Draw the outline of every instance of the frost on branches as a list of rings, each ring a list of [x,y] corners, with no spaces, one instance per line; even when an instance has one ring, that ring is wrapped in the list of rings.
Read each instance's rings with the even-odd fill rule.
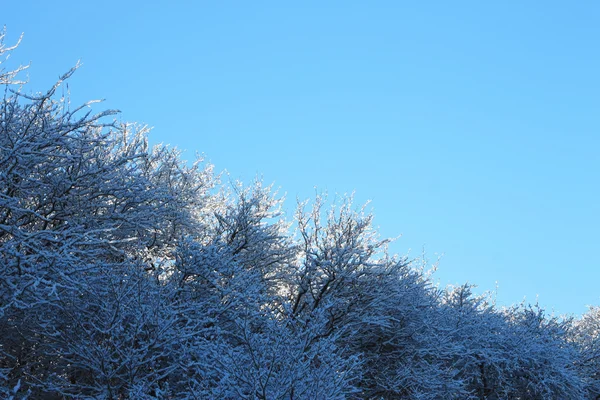
[[[29,95],[17,77],[21,68],[0,71],[0,83],[4,87],[0,118],[0,397],[10,399],[392,399],[600,399],[600,313],[593,307],[581,320],[548,316],[539,306],[524,305],[498,310],[486,296],[475,296],[470,285],[444,289],[434,286],[418,261],[387,254],[389,240],[378,238],[370,214],[353,206],[350,198],[331,208],[323,197],[299,205],[292,220],[284,219],[281,197],[259,182],[252,185],[222,185],[205,162],[185,163],[176,150],[160,145],[149,149],[145,127],[111,122],[112,111],[94,113],[89,103],[72,109],[67,99],[56,96],[58,87],[76,71],[71,69],[46,93]],[[3,61],[13,48],[0,45]]]

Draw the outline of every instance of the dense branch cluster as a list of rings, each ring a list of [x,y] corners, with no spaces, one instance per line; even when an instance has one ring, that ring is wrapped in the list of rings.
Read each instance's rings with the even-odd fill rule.
[[[88,104],[71,110],[68,101],[54,94],[68,73],[46,94],[25,95],[14,71],[0,71],[4,94],[0,108],[0,398],[14,399],[424,399],[600,399],[600,309],[593,308],[579,320],[549,316],[540,307],[525,304],[505,309],[496,308],[488,297],[473,294],[471,285],[438,289],[416,261],[387,254],[387,240],[381,240],[373,228],[371,215],[353,206],[350,199],[329,207],[322,197],[300,205],[291,221],[285,220],[277,194],[258,183],[248,187],[221,184],[209,166],[200,161],[189,166],[177,151],[161,145],[149,149],[145,127],[105,122],[113,111],[93,114]],[[0,46],[0,56],[12,48]]]

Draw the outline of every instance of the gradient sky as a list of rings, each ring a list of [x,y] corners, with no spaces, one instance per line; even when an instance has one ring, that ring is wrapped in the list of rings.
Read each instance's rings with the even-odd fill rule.
[[[431,261],[443,254],[435,280],[441,284],[473,282],[483,291],[497,289],[498,304],[507,305],[528,299],[558,313],[583,313],[587,305],[600,304],[600,232],[600,3],[591,1],[569,2],[393,2],[295,2],[172,2],[111,0],[99,2],[10,1],[2,5],[0,23],[7,26],[9,45],[23,32],[25,38],[8,65],[31,62],[29,91],[43,91],[80,59],[84,65],[69,82],[73,103],[105,97],[106,102],[95,109],[119,108],[122,121],[136,121],[153,126],[152,141],[169,143],[186,150],[186,158],[200,152],[219,169],[248,183],[258,175],[287,194],[290,211],[296,200],[314,196],[315,190],[328,192],[330,197],[355,191],[358,204],[370,199],[382,236],[403,236],[391,247],[394,252],[419,256],[424,248]]]

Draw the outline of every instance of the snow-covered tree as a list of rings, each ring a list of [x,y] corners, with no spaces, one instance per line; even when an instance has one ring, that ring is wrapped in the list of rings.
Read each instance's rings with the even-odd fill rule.
[[[353,378],[354,357],[346,361],[338,356],[333,338],[314,340],[315,335],[304,325],[292,319],[285,311],[290,308],[284,303],[285,279],[292,271],[287,270],[297,248],[284,233],[282,220],[269,222],[280,203],[272,199],[267,190],[258,185],[250,190],[233,190],[235,198],[225,201],[222,208],[216,215],[216,231],[210,243],[187,240],[179,247],[172,277],[178,284],[175,303],[180,305],[182,314],[189,318],[186,326],[194,333],[185,336],[194,338],[189,343],[193,356],[188,367],[192,372],[189,382],[195,393],[202,393],[205,398],[287,399],[292,398],[342,398],[354,389],[348,384]]]
[[[587,398],[596,400],[600,398],[600,307],[596,306],[592,306],[582,317],[574,322],[574,328],[572,331],[572,340],[579,350],[578,360],[576,365],[584,381]]]
[[[387,240],[380,240],[372,224],[372,215],[353,208],[351,199],[343,200],[340,206],[332,208],[323,216],[324,199],[318,196],[311,210],[301,203],[297,216],[301,252],[293,282],[290,301],[292,317],[317,327],[315,339],[332,336],[345,356],[359,356],[361,360],[360,379],[356,382],[357,391],[353,396],[359,398],[394,398],[416,396],[427,391],[433,399],[445,388],[443,373],[419,354],[421,332],[427,329],[427,315],[435,305],[435,292],[424,275],[413,268],[407,258],[389,256],[386,251]]]
[[[463,382],[465,389],[473,399],[505,399],[568,398],[582,398],[582,383],[574,364],[577,355],[574,346],[568,343],[567,333],[570,328],[570,320],[547,316],[539,306],[521,305],[499,310],[494,308],[487,295],[479,296],[474,294],[472,290],[473,286],[468,284],[445,290],[439,315],[442,319],[439,324],[449,337],[452,345],[446,354],[456,372],[455,378]]]
[[[131,387],[133,378],[125,385],[121,370],[110,372],[109,364],[130,363],[132,354],[108,354],[111,345],[119,352],[133,342],[132,331],[152,335],[149,328],[157,323],[135,326],[137,322],[155,319],[172,321],[172,317],[148,311],[148,307],[163,311],[162,297],[142,295],[140,287],[151,288],[145,280],[161,280],[157,270],[172,257],[180,236],[203,230],[206,215],[211,214],[208,192],[214,186],[210,166],[203,169],[197,163],[189,168],[176,151],[160,146],[148,150],[147,130],[133,125],[104,122],[114,111],[92,114],[87,104],[71,109],[65,98],[56,98],[55,93],[62,82],[73,74],[74,68],[46,93],[26,96],[20,89],[6,89],[0,109],[0,305],[2,338],[0,367],[11,388],[18,383],[34,393],[59,393],[78,397],[83,393],[98,393],[95,385],[103,379],[96,364],[101,363],[107,374],[118,381],[115,387]],[[83,337],[93,352],[95,343],[109,360],[97,355],[82,361],[84,347]],[[139,305],[129,308],[117,298],[135,292],[137,287]],[[7,85],[14,82],[14,73],[2,73]],[[118,328],[131,335],[118,339]],[[144,276],[135,275],[137,270],[146,271]],[[106,383],[109,393],[113,383]]]
[[[423,263],[387,253],[388,240],[379,238],[372,215],[346,198],[326,211],[326,199],[318,195],[311,207],[302,202],[291,219],[285,218],[282,198],[260,182],[245,188],[242,184],[221,184],[211,168],[200,160],[189,164],[176,149],[161,145],[149,148],[146,127],[110,121],[116,111],[92,112],[93,102],[72,109],[68,99],[56,95],[58,89],[77,69],[70,70],[47,93],[26,94],[18,74],[24,67],[8,70],[0,68],[0,84],[5,88],[0,108],[0,397],[10,399],[40,398],[149,399],[496,399],[600,399],[600,312],[594,307],[579,320],[549,316],[539,306],[521,305],[498,310],[486,295],[477,295],[469,284],[443,289],[433,285]],[[14,47],[3,45],[4,33],[0,33],[0,63]]]

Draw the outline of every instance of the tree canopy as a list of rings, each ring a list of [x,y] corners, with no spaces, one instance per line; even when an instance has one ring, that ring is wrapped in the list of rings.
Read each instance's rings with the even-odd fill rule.
[[[211,166],[200,159],[189,165],[176,149],[161,145],[149,148],[147,128],[110,120],[115,111],[92,112],[91,102],[75,108],[56,91],[76,70],[72,69],[44,94],[26,94],[17,70],[0,70],[4,94],[0,107],[0,397],[10,399],[398,399],[600,399],[600,311],[594,306],[580,319],[551,316],[538,305],[523,304],[498,309],[487,295],[476,295],[471,285],[445,288],[435,286],[421,261],[389,254],[387,244],[373,227],[371,214],[353,205],[350,197],[330,206],[322,195],[298,204],[296,214],[287,220],[282,211],[283,198],[259,181],[251,185],[221,183]],[[15,48],[4,45],[0,38],[0,56],[5,57]]]

